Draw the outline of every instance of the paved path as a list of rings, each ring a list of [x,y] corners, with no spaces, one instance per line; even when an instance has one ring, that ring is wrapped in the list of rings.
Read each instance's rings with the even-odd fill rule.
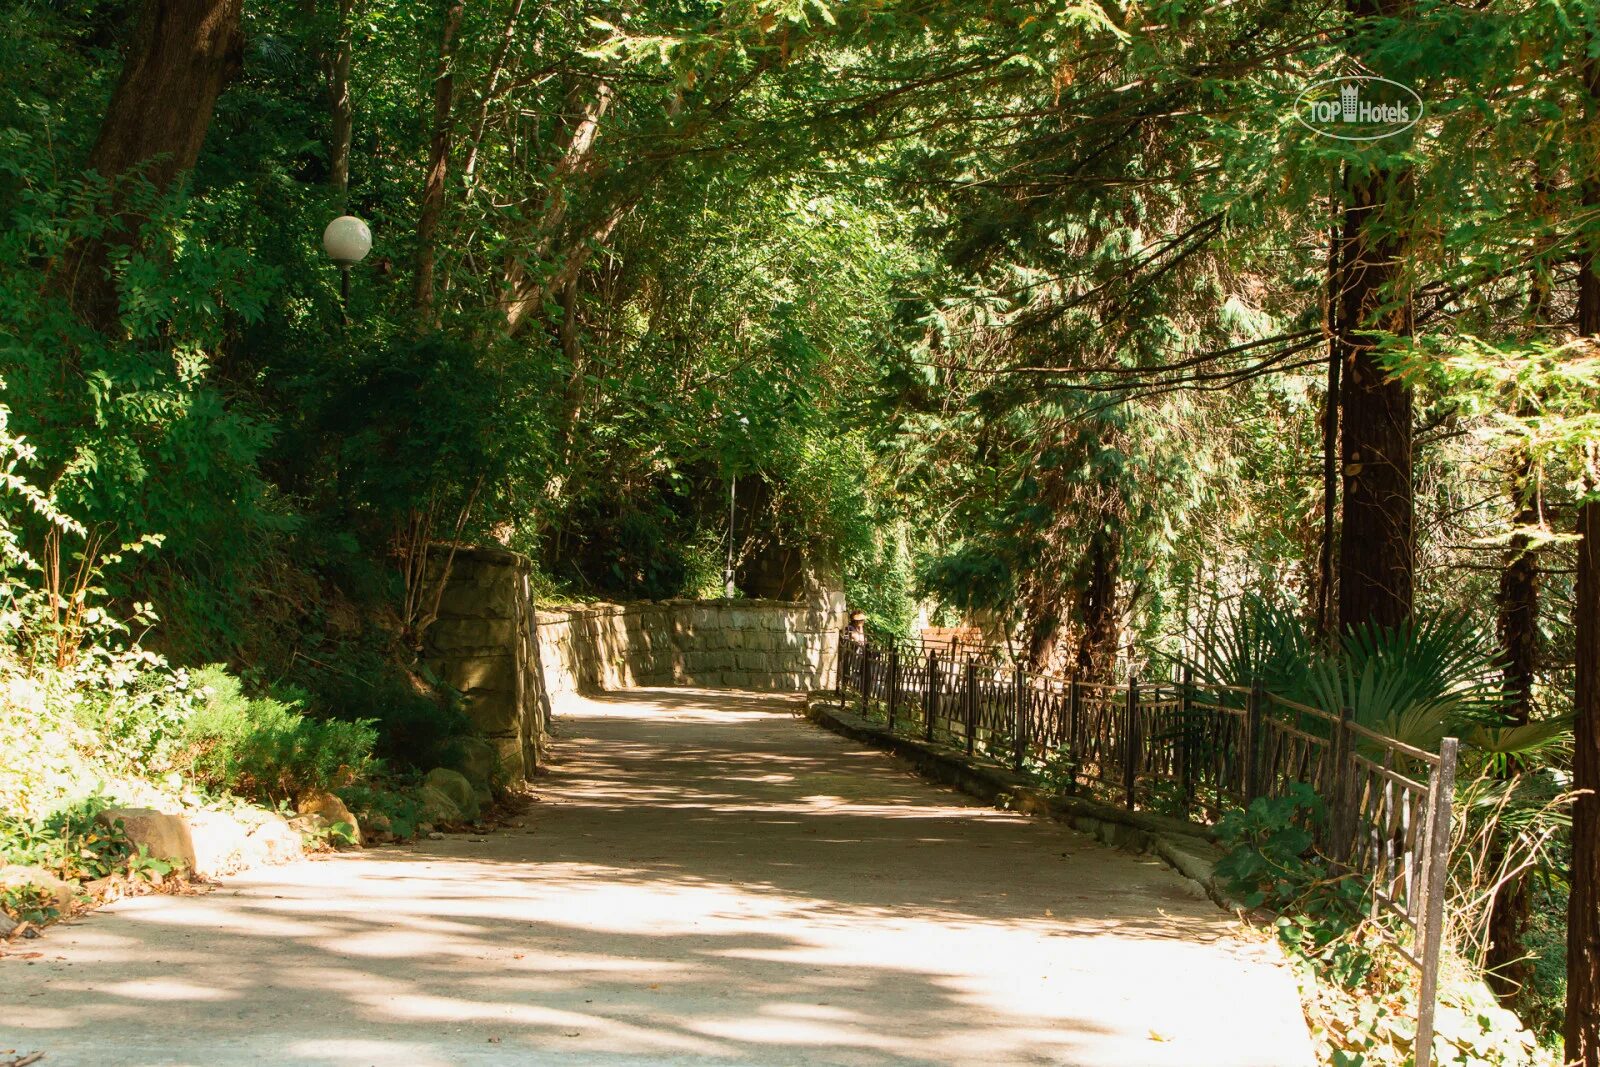
[[[1300,1067],[1311,1059],[1291,977],[1270,952],[1159,864],[1102,847],[1061,827],[993,811],[915,779],[893,762],[794,719],[792,700],[753,694],[650,690],[567,703],[560,716],[556,761],[523,830],[351,854],[247,873],[207,896],[125,900],[30,944],[40,960],[0,959],[0,1050],[45,1051],[39,1067],[140,1065],[771,1064]]]

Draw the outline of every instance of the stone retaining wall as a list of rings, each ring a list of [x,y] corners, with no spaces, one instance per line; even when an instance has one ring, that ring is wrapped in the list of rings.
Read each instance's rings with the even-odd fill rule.
[[[480,731],[494,742],[509,773],[521,779],[537,766],[548,728],[551,694],[592,692],[636,686],[675,685],[802,691],[832,685],[838,635],[845,621],[843,595],[819,591],[808,601],[741,600],[598,603],[534,610],[529,594],[530,565],[524,556],[499,548],[449,549],[437,545],[430,554],[429,589],[435,588],[449,560],[449,576],[439,597],[437,617],[426,632],[424,659],[443,681],[464,693],[466,712]]]
[[[838,634],[844,622],[842,596],[833,593],[808,603],[760,600],[686,601],[578,605],[538,611],[536,635],[548,693],[597,691],[645,685],[682,685],[798,691],[822,687],[832,677]]]

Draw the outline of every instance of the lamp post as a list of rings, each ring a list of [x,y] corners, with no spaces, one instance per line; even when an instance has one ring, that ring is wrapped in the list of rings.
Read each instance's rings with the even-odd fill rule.
[[[347,321],[350,268],[365,258],[372,246],[372,236],[369,228],[363,220],[351,215],[343,215],[332,220],[324,230],[323,242],[326,252],[341,271],[341,321]]]

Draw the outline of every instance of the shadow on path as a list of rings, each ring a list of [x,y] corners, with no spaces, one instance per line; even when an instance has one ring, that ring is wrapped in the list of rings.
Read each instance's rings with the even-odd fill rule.
[[[371,851],[253,872],[204,897],[126,900],[33,942],[40,959],[0,958],[0,1050],[45,1051],[41,1066],[132,1064],[946,1064],[1044,1064],[1286,1067],[1311,1062],[1292,979],[1273,954],[1158,863],[1106,849],[1063,828],[995,811],[919,781],[891,760],[797,721],[788,697],[688,690],[644,690],[568,701],[559,710],[555,765],[541,777],[527,830]]]

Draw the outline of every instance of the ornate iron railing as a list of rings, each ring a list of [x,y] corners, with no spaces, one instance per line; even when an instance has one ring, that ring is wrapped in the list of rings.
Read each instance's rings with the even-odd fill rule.
[[[1329,810],[1317,847],[1333,864],[1366,880],[1372,916],[1394,919],[1380,925],[1422,976],[1415,1062],[1427,1067],[1433,1026],[1457,751],[1456,739],[1446,738],[1437,753],[1418,749],[1357,724],[1348,709],[1328,711],[1278,697],[1259,686],[1199,684],[1187,675],[1179,682],[1092,683],[1008,667],[991,649],[950,652],[948,647],[881,647],[840,638],[837,687],[841,704],[855,700],[862,711],[886,714],[888,727],[1020,769],[1047,765],[1079,791],[1131,809],[1163,810],[1193,821],[1215,822],[1225,811],[1247,807],[1255,798],[1283,795],[1295,782],[1309,785]]]

